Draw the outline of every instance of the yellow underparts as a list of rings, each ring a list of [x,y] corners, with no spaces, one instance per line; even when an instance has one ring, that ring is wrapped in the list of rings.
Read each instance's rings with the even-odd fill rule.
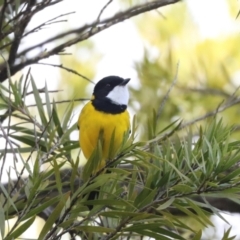
[[[96,148],[100,135],[102,139],[102,159],[100,164],[96,167],[94,172],[96,172],[100,169],[105,166],[107,160],[114,158],[120,147],[122,143],[124,135],[129,131],[130,127],[129,112],[125,111],[119,114],[110,114],[95,110],[93,106],[91,101],[85,105],[79,117],[78,124],[80,130],[79,133],[80,134],[79,138],[80,146],[86,159],[89,159]],[[112,137],[115,137],[112,143],[112,147],[110,150],[110,145]]]

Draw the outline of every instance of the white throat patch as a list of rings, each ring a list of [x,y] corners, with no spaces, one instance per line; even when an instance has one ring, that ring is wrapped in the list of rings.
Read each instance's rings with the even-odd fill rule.
[[[129,94],[127,86],[126,85],[124,86],[117,86],[110,92],[109,93],[106,97],[110,99],[110,100],[116,104],[121,105],[127,105],[129,100]]]

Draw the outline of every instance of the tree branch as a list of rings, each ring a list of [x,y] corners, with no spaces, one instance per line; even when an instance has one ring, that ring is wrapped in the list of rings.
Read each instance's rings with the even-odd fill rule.
[[[24,50],[15,56],[16,57],[14,63],[18,58],[20,61],[20,63],[15,65],[11,65],[10,68],[11,75],[13,75],[20,70],[27,66],[31,64],[36,63],[41,60],[60,53],[64,51],[65,48],[87,39],[100,32],[114,25],[123,21],[131,18],[143,13],[168,5],[180,2],[180,0],[156,0],[158,1],[149,2],[132,7],[125,11],[117,13],[112,17],[102,20],[98,19],[91,24],[87,24],[79,28],[64,32],[48,39],[48,40],[33,46]],[[50,43],[57,40],[67,36],[73,35],[77,35],[71,39],[60,44],[48,51],[44,51],[40,53],[36,56],[32,58],[26,59],[26,55],[31,51],[39,48],[44,46],[45,44]],[[3,63],[0,67],[2,70],[0,73],[0,82],[6,81],[7,75],[6,63]],[[53,3],[58,2],[57,0]]]
[[[29,12],[19,23],[17,28],[14,28],[14,40],[11,46],[8,61],[8,65],[11,66],[15,61],[17,52],[25,29],[30,21],[33,15],[33,14],[31,11],[31,10],[35,3],[33,2],[35,1],[30,1],[30,4],[28,1],[28,5],[26,9],[26,12]]]

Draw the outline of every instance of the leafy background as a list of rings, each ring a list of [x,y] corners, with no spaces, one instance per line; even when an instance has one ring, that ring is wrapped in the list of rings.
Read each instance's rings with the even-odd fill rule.
[[[8,149],[9,155],[2,149],[1,157],[4,167],[2,181],[7,179],[8,185],[1,185],[2,194],[1,201],[1,233],[4,239],[18,238],[28,228],[43,211],[50,208],[52,214],[43,213],[48,216],[47,222],[40,220],[42,226],[37,230],[40,234],[39,239],[56,239],[65,232],[77,231],[82,238],[96,239],[100,236],[117,237],[121,234],[129,238],[135,235],[152,237],[158,239],[201,239],[201,230],[212,224],[207,211],[202,208],[210,208],[218,217],[220,213],[207,202],[198,200],[199,192],[205,197],[228,198],[238,203],[239,181],[238,161],[239,157],[238,116],[238,92],[239,28],[237,15],[239,7],[237,1],[224,1],[227,11],[236,30],[210,37],[203,36],[194,19],[187,2],[183,2],[141,15],[131,20],[144,47],[141,57],[135,57],[131,67],[137,71],[132,71],[130,110],[132,114],[136,113],[136,123],[137,127],[135,145],[128,141],[121,151],[126,154],[116,159],[109,167],[113,167],[120,162],[130,163],[128,159],[135,159],[132,170],[115,170],[109,175],[105,174],[90,178],[91,169],[85,173],[89,178],[90,185],[81,183],[81,171],[77,170],[82,157],[79,153],[75,121],[80,110],[79,105],[84,105],[79,101],[70,102],[79,98],[89,98],[93,84],[67,71],[60,70],[57,76],[52,73],[51,66],[42,65],[32,66],[31,72],[27,69],[17,75],[7,84],[1,85],[1,109],[8,110],[8,117],[1,128],[2,136],[7,135],[8,144],[2,143],[3,149]],[[116,64],[123,71],[118,61],[114,62],[119,56],[115,53],[112,65],[99,64],[107,55],[100,38],[94,37],[67,50],[72,56],[61,55],[60,59],[52,58],[46,61],[50,64],[60,63],[79,72],[90,79],[99,79],[101,74],[110,73],[116,70]],[[97,207],[86,216],[85,195],[98,186],[102,186],[99,202],[90,202]],[[216,118],[198,122],[197,118],[227,105],[234,106],[218,114]],[[117,9],[127,8],[142,1],[118,1]],[[124,52],[128,52],[126,42],[119,41],[112,49],[119,48]],[[69,181],[63,181],[62,172],[66,168],[72,169]],[[28,180],[18,180],[18,188],[14,187],[13,176],[29,176]],[[230,227],[225,233],[221,232],[221,239],[231,239]],[[17,216],[13,221],[11,231],[4,220]],[[109,211],[101,210],[102,206],[112,204],[114,208]],[[117,185],[125,179],[130,182],[129,186]],[[189,217],[178,216],[173,211],[184,213]],[[94,216],[101,216],[102,222],[94,221]],[[126,187],[128,195],[121,197]],[[198,139],[193,149],[193,139]],[[192,122],[188,127],[180,128]],[[108,180],[112,185],[104,184]],[[24,193],[26,197],[18,199]],[[207,239],[214,239],[214,234]],[[215,239],[220,239],[216,232]],[[36,107],[28,107],[33,103]],[[61,102],[69,99],[66,104]],[[136,185],[141,191],[135,190]],[[109,194],[104,198],[104,192]],[[57,228],[52,225],[57,222]],[[123,38],[128,38],[126,33]],[[179,125],[181,119],[183,125]]]

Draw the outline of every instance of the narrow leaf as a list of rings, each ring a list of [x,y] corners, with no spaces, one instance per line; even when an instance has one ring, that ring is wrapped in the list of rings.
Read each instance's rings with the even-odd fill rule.
[[[56,220],[58,219],[61,213],[61,212],[65,206],[66,202],[70,195],[70,192],[67,193],[61,197],[60,201],[47,220],[44,225],[42,230],[41,230],[40,234],[38,238],[38,240],[43,240],[47,234],[51,229]]]

